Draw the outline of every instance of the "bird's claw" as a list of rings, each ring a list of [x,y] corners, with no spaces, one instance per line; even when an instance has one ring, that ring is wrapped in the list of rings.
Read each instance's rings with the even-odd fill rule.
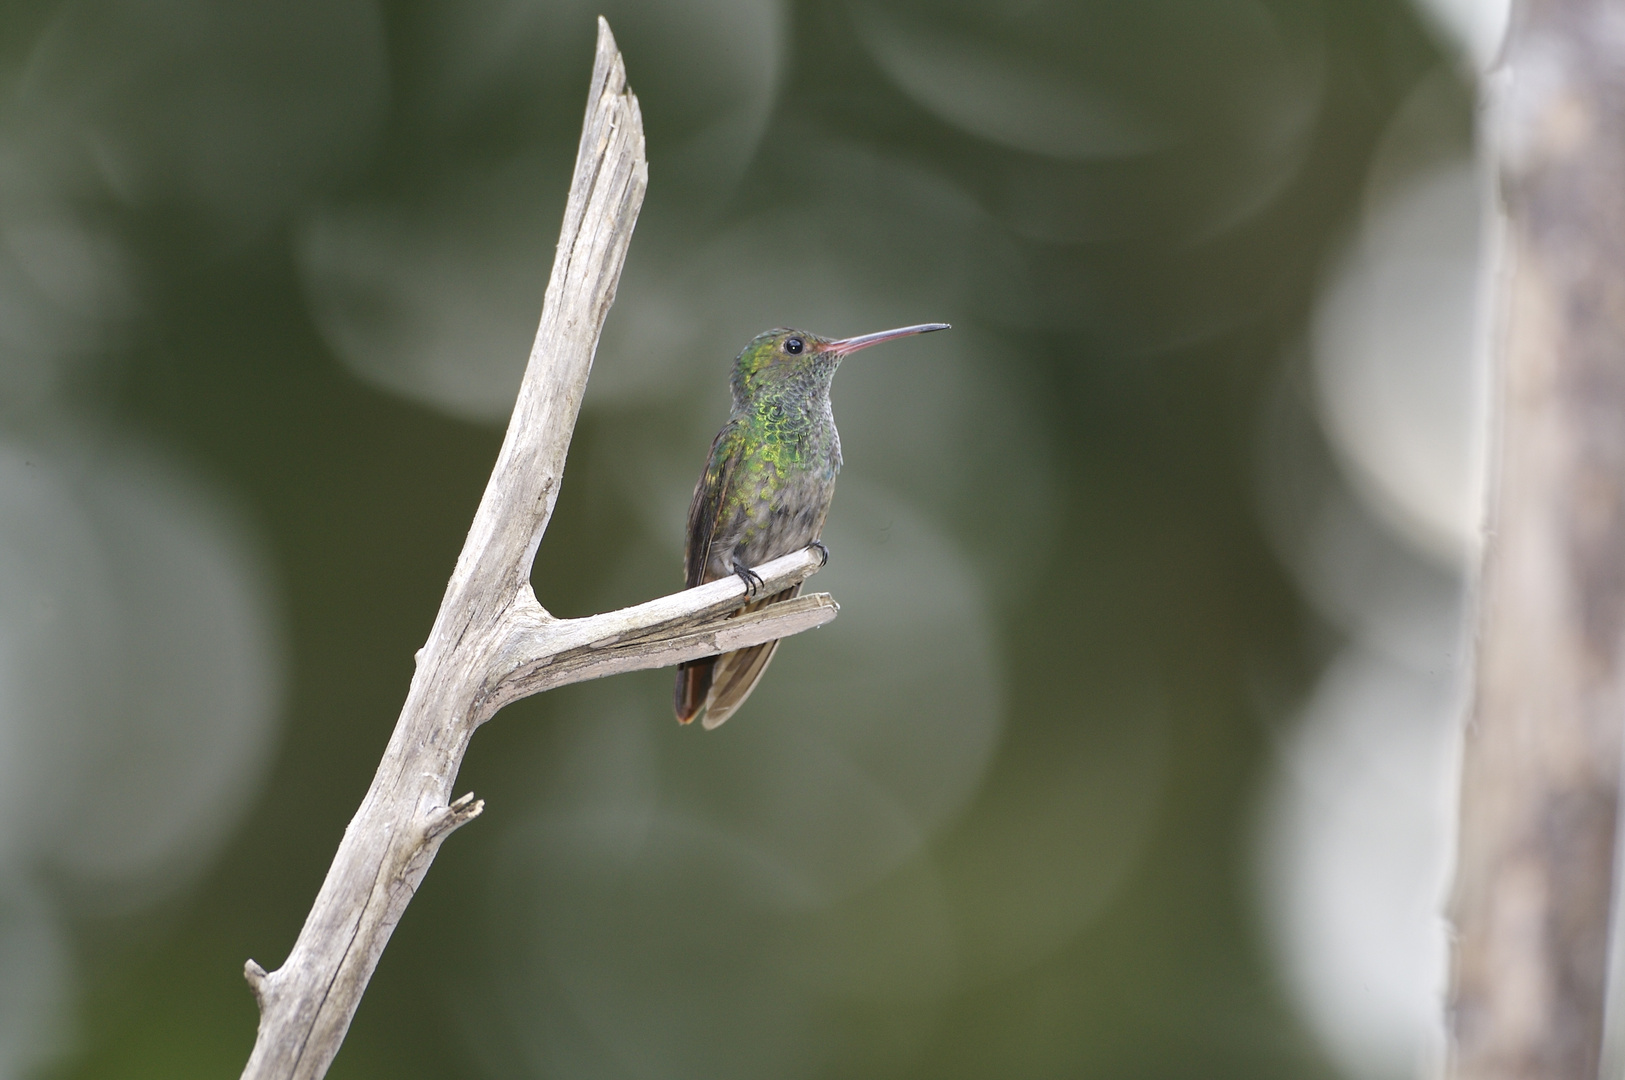
[[[748,597],[753,597],[764,585],[763,579],[751,569],[736,561],[733,567],[734,573],[740,577],[746,588]]]
[[[820,568],[828,564],[830,555],[829,548],[819,539],[815,539],[810,542],[809,546],[816,549],[820,554]]]

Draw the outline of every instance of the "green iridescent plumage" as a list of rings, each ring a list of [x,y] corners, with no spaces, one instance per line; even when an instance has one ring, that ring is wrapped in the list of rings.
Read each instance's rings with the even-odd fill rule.
[[[748,568],[818,542],[841,465],[840,443],[830,404],[829,387],[842,358],[862,348],[899,337],[947,328],[946,324],[925,324],[851,338],[830,341],[802,331],[779,329],[758,335],[737,358],[732,379],[733,414],[714,440],[708,464],[697,485],[689,513],[685,559],[686,583],[690,587],[737,573],[751,589],[761,583]],[[779,644],[775,641],[680,665],[674,703],[678,719],[686,724],[702,713],[707,729],[721,724],[745,701]],[[745,611],[795,595],[796,589],[752,601]]]

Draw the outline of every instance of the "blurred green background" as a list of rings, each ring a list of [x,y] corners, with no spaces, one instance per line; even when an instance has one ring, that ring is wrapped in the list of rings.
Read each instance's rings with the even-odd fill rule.
[[[610,18],[646,119],[650,186],[533,581],[550,611],[586,615],[675,590],[688,495],[726,408],[730,359],[756,331],[785,324],[837,336],[938,319],[955,329],[860,355],[834,386],[847,463],[826,535],[834,558],[815,583],[844,605],[832,626],[788,642],[748,707],[711,735],[672,722],[669,671],[573,687],[509,707],[478,735],[457,786],[487,800],[486,815],[448,842],[391,942],[331,1075],[338,1078],[1407,1077],[1434,1054],[1461,581],[1475,526],[1473,331],[1482,202],[1472,153],[1473,73],[1493,11],[1399,0],[608,0],[19,1],[0,16],[0,1078],[235,1076],[255,1036],[242,962],[284,959],[386,740],[497,448],[538,316],[585,99],[596,14]]]

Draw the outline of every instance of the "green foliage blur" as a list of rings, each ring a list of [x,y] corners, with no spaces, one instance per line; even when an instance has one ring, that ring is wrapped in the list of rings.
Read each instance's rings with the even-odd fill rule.
[[[1401,0],[606,0],[22,1],[0,14],[0,472],[56,469],[70,490],[164,491],[199,522],[197,555],[155,525],[151,557],[104,559],[139,640],[167,641],[148,721],[118,720],[149,691],[132,675],[76,707],[74,735],[0,744],[13,761],[98,761],[53,799],[85,814],[0,844],[0,924],[42,928],[0,958],[0,1023],[0,1075],[176,1079],[234,1075],[252,1046],[256,1015],[240,969],[284,958],[384,745],[495,453],[539,311],[585,98],[596,14],[610,18],[646,119],[650,188],[533,579],[540,602],[560,615],[606,610],[678,588],[683,512],[726,402],[729,361],[756,331],[783,324],[837,336],[938,319],[955,329],[860,354],[835,380],[846,463],[826,536],[834,557],[815,583],[843,604],[832,626],[786,643],[751,703],[717,733],[674,724],[668,671],[573,687],[511,706],[478,735],[457,786],[487,800],[485,816],[447,843],[391,943],[331,1075],[337,1078],[1303,1078],[1335,1075],[1269,959],[1250,861],[1256,803],[1277,730],[1335,645],[1272,550],[1259,509],[1260,426],[1302,350],[1323,268],[1354,225],[1372,148],[1408,93],[1450,64],[1416,11]],[[131,494],[128,517],[85,511],[112,553],[148,504]],[[218,578],[209,607],[165,608]],[[157,806],[173,824],[162,837],[135,829]],[[44,532],[70,580],[77,555]]]

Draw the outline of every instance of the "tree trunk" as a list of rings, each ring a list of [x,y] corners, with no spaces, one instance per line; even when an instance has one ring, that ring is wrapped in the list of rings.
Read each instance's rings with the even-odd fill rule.
[[[1617,0],[1515,0],[1502,69],[1495,77],[1490,134],[1506,217],[1506,255],[1496,308],[1497,432],[1488,538],[1480,592],[1475,692],[1463,759],[1460,838],[1452,910],[1456,930],[1450,1009],[1451,1075],[1463,1079],[1596,1080],[1602,1040],[1625,697],[1625,5]]]

